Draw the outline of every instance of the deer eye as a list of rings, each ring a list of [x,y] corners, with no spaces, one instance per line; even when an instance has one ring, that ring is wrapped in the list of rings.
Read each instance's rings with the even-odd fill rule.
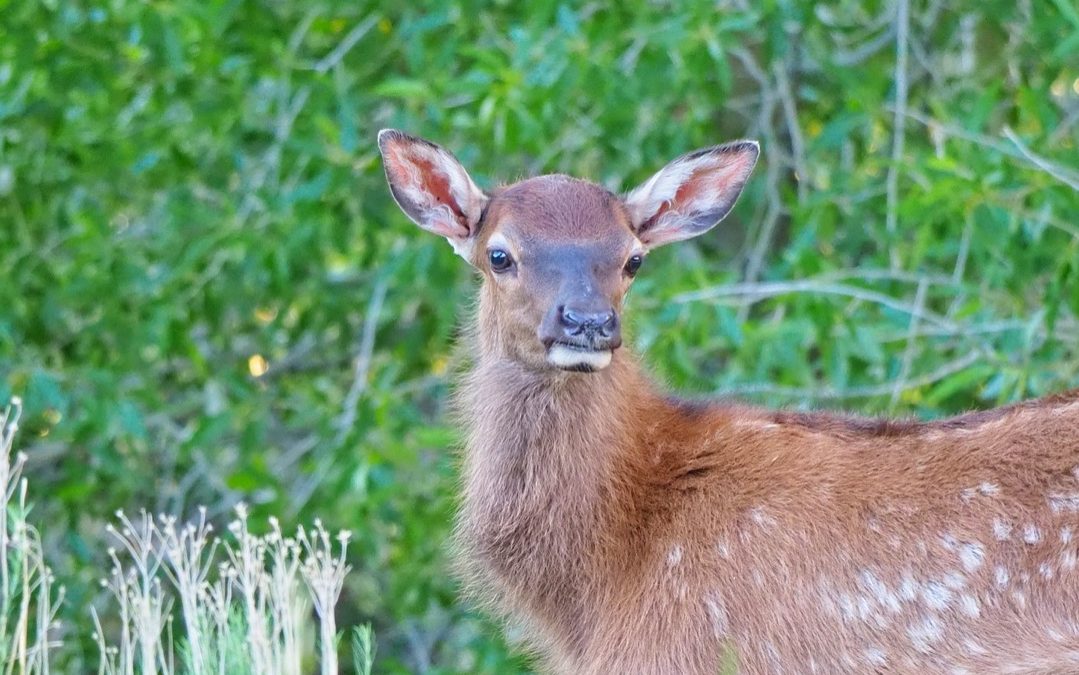
[[[513,264],[513,260],[507,252],[501,249],[493,249],[488,252],[489,261],[493,271],[498,272],[504,272],[509,270]]]
[[[625,273],[630,277],[634,277],[637,273],[643,262],[643,256],[639,254],[634,254],[627,261],[624,268]]]

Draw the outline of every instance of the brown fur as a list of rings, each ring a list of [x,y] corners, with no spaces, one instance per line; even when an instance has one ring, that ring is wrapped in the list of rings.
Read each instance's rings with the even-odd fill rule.
[[[562,177],[543,177],[510,187],[492,196],[470,260],[484,273],[475,330],[475,364],[458,391],[459,412],[466,432],[462,504],[457,531],[462,573],[472,597],[513,625],[546,671],[562,673],[717,673],[728,663],[747,673],[782,672],[1079,672],[1079,391],[931,423],[768,410],[739,404],[680,401],[658,390],[626,349],[617,350],[609,367],[588,375],[545,367],[534,329],[552,294],[556,246],[589,245],[600,261],[628,249],[634,230],[621,203],[599,187]],[[495,275],[483,265],[484,245],[497,231],[511,241],[521,275]],[[610,270],[604,291],[618,308],[629,283]]]
[[[551,671],[570,673],[717,673],[726,648],[744,672],[943,672],[947,666],[995,672],[1060,672],[1079,668],[1079,570],[1068,565],[1079,553],[1079,519],[1072,496],[1079,496],[1079,392],[955,423],[903,423],[902,427],[824,414],[801,416],[727,404],[700,411],[663,398],[625,354],[604,371],[589,375],[539,373],[483,356],[460,393],[468,429],[459,535],[471,591],[491,608],[523,626],[527,641]],[[1051,495],[1062,495],[1059,513],[1051,509]],[[998,566],[1009,576],[999,584]]]

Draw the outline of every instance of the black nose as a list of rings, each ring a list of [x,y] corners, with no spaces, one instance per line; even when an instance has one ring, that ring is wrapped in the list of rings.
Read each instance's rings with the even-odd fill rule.
[[[597,312],[593,311],[583,311],[563,306],[560,310],[560,321],[567,335],[575,336],[583,334],[589,337],[597,337],[610,338],[617,331],[617,316],[613,311],[609,310]]]

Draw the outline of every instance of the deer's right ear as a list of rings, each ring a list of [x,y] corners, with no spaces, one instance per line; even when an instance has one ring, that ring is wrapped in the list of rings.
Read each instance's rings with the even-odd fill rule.
[[[674,160],[627,196],[626,204],[639,240],[649,248],[697,236],[711,229],[730,212],[747,181],[759,155],[759,145],[754,141],[736,141],[690,153]]]
[[[394,199],[407,216],[424,229],[447,239],[459,255],[471,262],[471,250],[479,221],[489,198],[475,184],[463,167],[453,155],[438,145],[393,129],[384,129],[378,133],[378,143],[383,159],[386,176]]]

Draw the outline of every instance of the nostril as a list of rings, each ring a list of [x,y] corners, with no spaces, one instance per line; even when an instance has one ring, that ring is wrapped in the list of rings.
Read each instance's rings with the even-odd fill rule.
[[[560,315],[563,325],[569,328],[579,328],[584,323],[585,319],[570,309],[563,306],[560,309]]]
[[[600,316],[600,328],[606,332],[614,329],[616,325],[616,315],[612,312],[608,312]]]

